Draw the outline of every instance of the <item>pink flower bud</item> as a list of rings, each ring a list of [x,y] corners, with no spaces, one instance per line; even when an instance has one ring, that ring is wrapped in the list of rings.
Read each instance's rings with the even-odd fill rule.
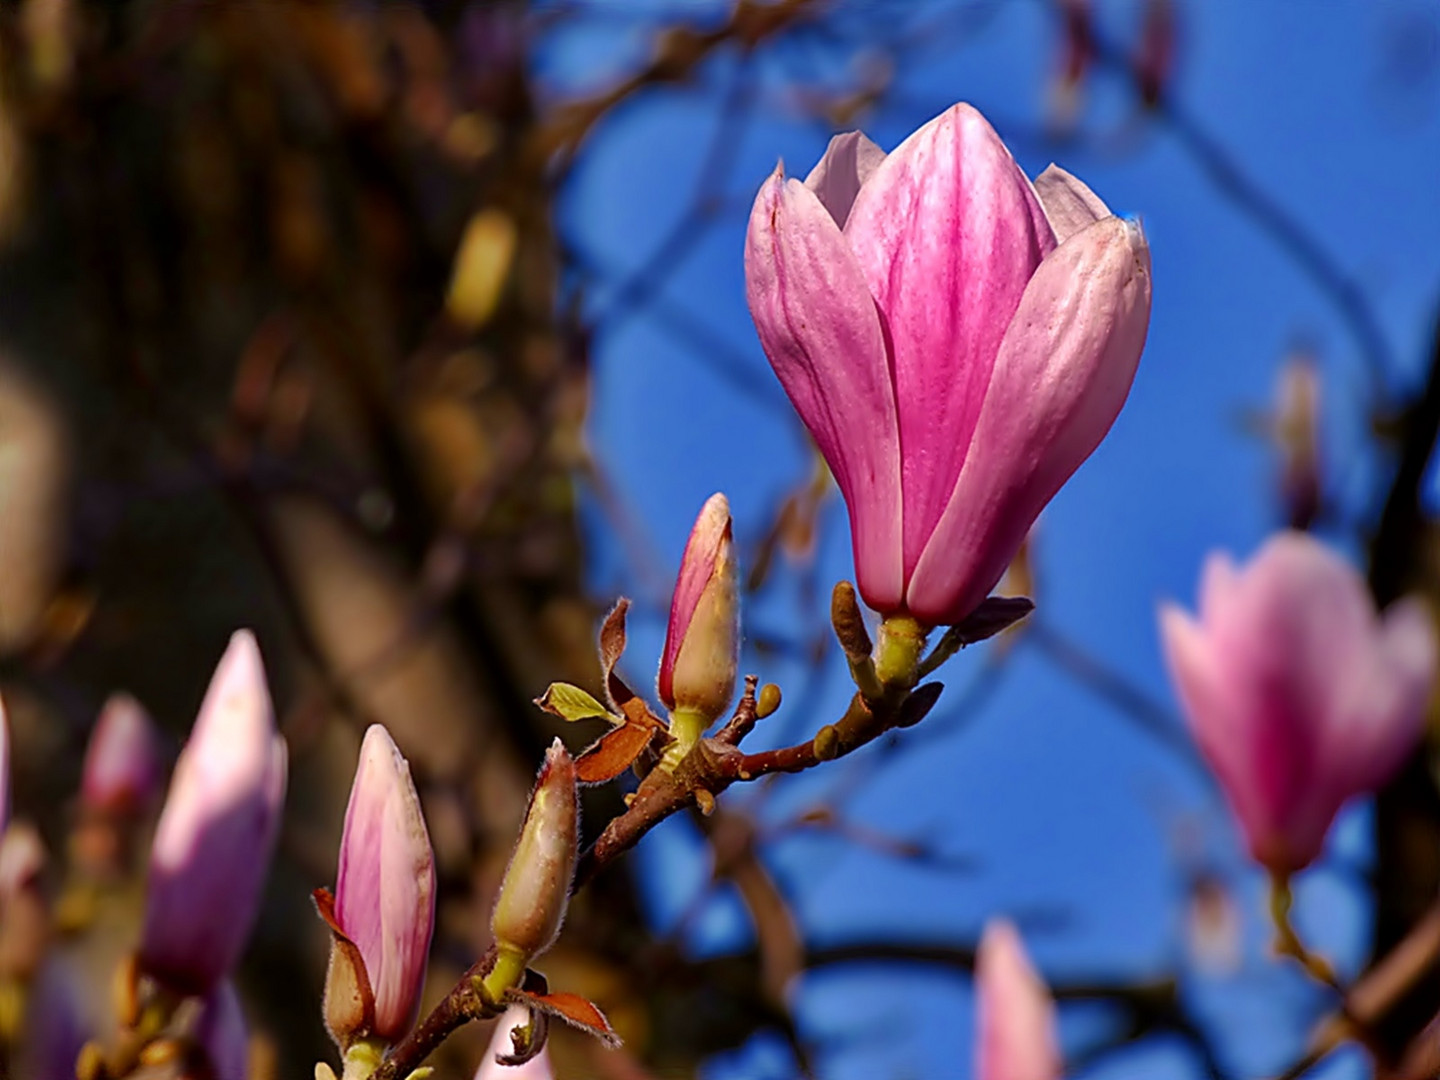
[[[688,710],[703,717],[708,724],[724,712],[733,698],[738,664],[738,599],[737,572],[729,505],[723,493],[709,497],[697,519],[687,543],[673,597],[658,683],[659,696],[669,710]]]
[[[249,1047],[248,1032],[239,997],[232,982],[227,979],[221,982],[206,999],[196,1023],[194,1039],[207,1061],[210,1071],[204,1075],[214,1080],[247,1080],[249,1073]]]
[[[349,801],[339,855],[334,914],[341,930],[360,951],[373,999],[374,1014],[370,1034],[390,1044],[402,1038],[414,1022],[423,990],[435,915],[435,874],[432,848],[409,768],[385,728],[377,724],[367,729]]]
[[[558,738],[552,744],[539,773],[516,848],[507,867],[492,918],[492,933],[498,946],[527,960],[547,949],[557,936],[567,904],[578,852],[578,804],[574,762]]]
[[[1196,740],[1223,787],[1254,858],[1278,875],[1305,868],[1319,853],[1333,818],[1348,798],[1377,789],[1394,772],[1418,740],[1435,678],[1438,645],[1431,617],[1420,601],[1402,599],[1379,618],[1359,573],[1308,534],[1286,532],[1271,539],[1245,568],[1237,568],[1223,555],[1212,555],[1205,566],[1197,619],[1168,603],[1160,613],[1161,632],[1170,670]]]
[[[867,603],[885,616],[905,612],[930,625],[958,623],[980,603],[1003,574],[1039,512],[1107,433],[1128,393],[1148,327],[1150,299],[1149,251],[1139,227],[1114,217],[1083,183],[1052,166],[1032,186],[981,114],[961,103],[919,129],[882,161],[857,150],[856,136],[838,136],[805,185],[776,172],[762,187],[751,214],[745,256],[748,301],[762,345],[790,399],[828,462],[849,509],[858,586]],[[850,186],[836,177],[849,168]]]
[[[145,971],[179,992],[206,994],[234,967],[254,921],[279,824],[286,779],[286,748],[276,730],[260,654],[253,635],[245,630],[235,634],[217,668],[187,744],[178,760],[153,841],[140,962]]]
[[[125,815],[144,812],[158,795],[163,776],[158,737],[153,722],[143,706],[128,694],[114,694],[106,702],[88,744],[82,773],[81,800],[86,809],[98,813]]]
[[[976,976],[978,1028],[976,1076],[981,1080],[1058,1080],[1063,1071],[1057,1040],[1054,1003],[1045,984],[1029,963],[1019,936],[1011,923],[1001,921],[988,924],[977,953]]]

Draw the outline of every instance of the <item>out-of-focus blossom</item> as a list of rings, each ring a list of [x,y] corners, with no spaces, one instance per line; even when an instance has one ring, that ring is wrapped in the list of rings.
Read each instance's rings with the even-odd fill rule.
[[[34,1080],[75,1080],[77,1056],[93,1033],[85,1014],[83,978],[68,959],[52,953],[47,958],[30,989],[27,1002],[25,1030],[19,1053],[19,1066],[15,1074]]]
[[[538,1055],[518,1066],[500,1065],[497,1060],[497,1056],[512,1054],[515,1049],[510,1034],[511,1030],[528,1022],[529,1013],[524,1007],[512,1006],[501,1017],[494,1027],[490,1044],[474,1076],[474,1080],[555,1080],[547,1049],[542,1049]]]
[[[492,932],[498,948],[525,962],[547,949],[557,935],[565,912],[578,854],[578,804],[574,762],[557,738],[552,744],[541,767],[518,842],[505,873],[492,917]]]
[[[153,842],[140,962],[143,970],[179,992],[207,994],[235,965],[253,924],[277,833],[286,782],[286,748],[277,732],[259,650],[253,635],[246,631],[235,634],[215,673],[188,742],[177,764]]]
[[[105,814],[127,815],[142,812],[150,806],[158,795],[163,776],[158,736],[153,721],[142,705],[128,694],[116,693],[106,701],[89,742],[82,771],[81,800],[87,810]]]
[[[1070,132],[1080,111],[1083,94],[1083,84],[1095,55],[1095,46],[1092,23],[1093,15],[1090,0],[1061,0],[1057,7],[1061,22],[1061,40],[1057,68],[1049,89],[1049,125],[1054,134],[1063,135]]]
[[[701,729],[720,716],[733,700],[738,664],[738,586],[731,517],[726,496],[716,493],[706,501],[688,538],[672,600],[666,639],[658,679],[659,697],[672,712],[687,712],[702,718]]]
[[[239,997],[233,984],[229,979],[225,979],[206,997],[193,1032],[194,1040],[208,1063],[210,1080],[248,1080],[249,1047],[248,1031]]]
[[[368,1034],[391,1044],[404,1036],[414,1022],[423,989],[435,914],[435,879],[434,860],[428,833],[407,763],[382,725],[371,725],[365,736],[349,801],[339,855],[334,910],[339,928],[360,951],[374,1003]]]
[[[976,1076],[981,1080],[1059,1080],[1062,1070],[1056,1030],[1055,1006],[1047,987],[1028,960],[1018,933],[1009,922],[997,921],[987,926],[977,954],[976,969],[978,1027]]]
[[[30,981],[39,969],[47,948],[48,910],[39,886],[48,856],[39,832],[28,823],[17,821],[10,824],[0,839],[0,980]]]
[[[1286,532],[1271,539],[1245,568],[1216,553],[1207,561],[1200,590],[1199,616],[1193,618],[1173,604],[1161,608],[1161,630],[1170,670],[1197,742],[1222,785],[1254,858],[1281,877],[1305,867],[1319,854],[1333,818],[1347,799],[1376,789],[1392,774],[1418,740],[1435,678],[1438,645],[1431,615],[1418,599],[1400,600],[1379,617],[1357,570],[1306,533]]]
[[[1105,436],[1128,394],[1147,331],[1151,291],[1148,247],[1138,226],[1118,218],[1080,181],[1052,165],[1032,186],[983,116],[961,103],[919,129],[887,157],[857,133],[837,136],[805,185],[776,173],[762,186],[750,218],[745,258],[749,304],[762,344],[785,390],[825,456],[849,507],[858,586],[868,605],[885,615],[908,613],[926,625],[957,624],[975,609],[1002,575],[1041,509]]]

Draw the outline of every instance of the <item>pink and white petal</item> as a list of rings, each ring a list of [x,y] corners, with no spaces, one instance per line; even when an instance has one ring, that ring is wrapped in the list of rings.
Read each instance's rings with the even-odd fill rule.
[[[977,952],[976,973],[978,1028],[976,1073],[978,1080],[1058,1080],[1063,1070],[1056,1030],[1055,1005],[1047,987],[1029,962],[1016,929],[1006,921],[988,924]]]
[[[1202,619],[1208,620],[1224,610],[1233,600],[1240,577],[1240,573],[1229,553],[1216,551],[1207,555],[1202,572],[1198,601],[1198,609]]]
[[[859,191],[885,158],[885,152],[861,132],[853,131],[834,136],[820,160],[803,182],[813,192],[843,230]]]
[[[1356,674],[1337,706],[1326,740],[1327,773],[1332,776],[1337,805],[1352,796],[1372,792],[1385,783],[1418,743],[1423,731],[1429,702],[1435,687],[1437,645],[1433,617],[1424,601],[1407,597],[1390,606],[1376,628],[1363,664],[1356,665]]]
[[[867,603],[879,610],[891,610],[901,602],[904,590],[901,556],[902,512],[899,429],[887,355],[875,303],[842,232],[814,194],[796,180],[785,180],[777,169],[758,194],[747,230],[745,261],[748,304],[763,347],[786,392],[829,465],[849,509],[859,588]]]
[[[726,496],[716,492],[704,504],[688,538],[672,598],[667,630],[658,679],[659,696],[669,709],[674,707],[673,678],[675,663],[698,604],[715,571],[718,556],[731,531],[731,514]]]
[[[916,565],[907,590],[907,607],[924,622],[956,624],[978,605],[1001,577],[1040,511],[1105,436],[1128,395],[1148,328],[1151,294],[1148,248],[1138,226],[1110,217],[1074,236],[1045,260],[1031,281],[1001,345],[976,426],[973,445]]]
[[[1070,237],[1096,221],[1113,215],[1105,204],[1082,181],[1052,163],[1034,182],[1035,190],[1058,242],[1062,243]]]
[[[905,570],[911,571],[943,513],[971,444],[1001,342],[1033,273],[1056,243],[1032,186],[985,118],[970,106],[960,103],[916,131],[882,162],[857,196],[844,232],[884,319],[892,356],[903,461]]]

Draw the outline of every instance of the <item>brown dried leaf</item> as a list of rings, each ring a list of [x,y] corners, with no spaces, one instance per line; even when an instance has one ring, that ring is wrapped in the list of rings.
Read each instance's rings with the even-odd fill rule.
[[[576,762],[576,776],[581,783],[596,784],[611,780],[625,771],[648,746],[659,728],[642,724],[627,722],[605,735],[580,755]]]
[[[577,994],[562,992],[547,994],[536,994],[517,989],[511,989],[506,993],[506,998],[559,1019],[592,1035],[608,1047],[615,1048],[621,1046],[621,1041],[599,1008],[587,999]]]

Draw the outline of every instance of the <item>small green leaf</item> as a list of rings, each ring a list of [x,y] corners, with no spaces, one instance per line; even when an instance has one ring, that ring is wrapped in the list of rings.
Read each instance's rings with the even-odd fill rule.
[[[575,721],[592,718],[602,718],[613,724],[624,723],[623,718],[613,715],[603,704],[583,689],[568,683],[552,683],[541,698],[536,699],[535,704],[542,709],[567,721]]]

